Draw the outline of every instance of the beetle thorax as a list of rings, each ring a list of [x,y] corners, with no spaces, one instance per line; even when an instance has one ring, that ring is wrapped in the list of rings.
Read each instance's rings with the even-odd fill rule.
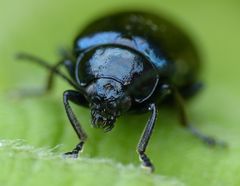
[[[86,90],[87,94],[87,98],[89,102],[91,110],[92,122],[93,127],[102,128],[106,131],[108,131],[112,129],[116,120],[117,117],[121,115],[121,113],[126,111],[129,110],[129,109],[131,105],[131,101],[130,96],[127,95],[124,90],[122,84],[112,79],[105,78],[101,78],[96,80],[89,85],[88,86]]]

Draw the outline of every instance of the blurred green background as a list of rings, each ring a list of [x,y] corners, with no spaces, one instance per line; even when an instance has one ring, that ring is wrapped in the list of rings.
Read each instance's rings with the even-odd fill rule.
[[[157,0],[140,1],[136,0],[125,0],[117,1],[103,0],[99,1],[95,0],[82,1],[78,0],[59,1],[9,0],[0,0],[0,171],[0,185],[59,185],[148,185],[235,186],[240,185],[240,142],[239,138],[240,130],[240,98],[239,76],[240,72],[240,1],[234,0],[223,1]],[[24,88],[37,88],[43,86],[46,76],[46,72],[37,66],[14,60],[14,54],[22,50],[41,57],[53,64],[58,60],[58,47],[70,47],[75,36],[89,21],[103,14],[126,8],[136,8],[161,13],[172,19],[186,29],[196,42],[202,54],[204,66],[202,77],[206,85],[204,90],[191,101],[187,105],[190,116],[200,130],[224,140],[230,144],[228,149],[215,148],[209,149],[183,129],[179,127],[175,113],[164,109],[160,109],[156,128],[149,145],[147,152],[156,166],[156,172],[152,175],[140,169],[135,148],[148,115],[123,117],[119,119],[113,131],[106,134],[99,130],[92,129],[89,124],[90,119],[88,110],[78,107],[74,107],[81,121],[84,125],[89,135],[89,139],[79,160],[63,160],[59,157],[61,153],[71,149],[76,144],[77,139],[67,119],[62,102],[62,92],[70,87],[58,79],[53,93],[43,97],[20,100],[12,99],[9,95],[14,90]]]

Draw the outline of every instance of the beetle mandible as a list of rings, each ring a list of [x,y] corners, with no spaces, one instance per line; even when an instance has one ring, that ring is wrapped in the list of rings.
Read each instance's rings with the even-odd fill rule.
[[[150,116],[137,146],[137,151],[143,166],[148,168],[152,171],[155,169],[145,152],[154,127],[158,109],[160,104],[166,100],[174,103],[177,107],[181,125],[187,129],[193,134],[209,145],[215,145],[220,143],[213,138],[205,135],[194,128],[190,123],[184,108],[184,99],[193,96],[201,87],[201,83],[198,79],[199,70],[201,65],[198,53],[193,43],[186,33],[180,28],[171,22],[162,17],[153,14],[138,11],[134,12],[123,12],[117,13],[103,17],[93,22],[83,29],[74,41],[73,47],[72,51],[64,53],[62,58],[55,66],[51,66],[43,60],[28,54],[22,53],[18,55],[19,58],[35,62],[41,65],[50,71],[50,75],[47,84],[46,91],[51,89],[54,75],[58,75],[68,82],[76,90],[68,90],[64,92],[63,97],[64,106],[69,120],[80,141],[72,151],[65,153],[66,156],[77,157],[83,146],[86,140],[87,136],[75,115],[69,103],[70,102],[90,108],[93,127],[103,128],[106,131],[110,131],[114,126],[116,119],[121,115],[127,112],[150,112]],[[69,73],[68,77],[58,69],[64,65]]]

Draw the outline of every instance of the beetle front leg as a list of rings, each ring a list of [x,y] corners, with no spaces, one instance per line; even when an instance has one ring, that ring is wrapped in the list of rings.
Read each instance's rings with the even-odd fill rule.
[[[150,104],[148,109],[151,113],[151,115],[147,122],[146,126],[143,132],[138,145],[137,147],[137,151],[139,155],[139,157],[142,162],[143,167],[149,168],[152,173],[154,171],[154,167],[147,155],[146,156],[145,151],[152,133],[155,123],[157,115],[157,111],[156,106],[153,102],[152,104]]]
[[[202,133],[195,128],[191,125],[187,116],[186,110],[184,106],[184,102],[183,98],[178,91],[174,87],[173,89],[173,93],[178,109],[180,122],[182,126],[186,128],[189,131],[195,136],[197,137],[206,144],[210,146],[214,146],[219,145],[223,147],[226,147],[227,145],[225,142],[216,140],[215,138],[208,136]]]
[[[79,100],[82,100],[83,95],[76,91],[70,90],[64,92],[63,99],[64,104],[67,115],[70,122],[78,137],[80,141],[73,150],[64,154],[65,156],[69,156],[75,158],[77,158],[79,153],[82,150],[85,140],[86,142],[87,136],[77,119],[69,103],[69,101],[71,101],[79,104]]]

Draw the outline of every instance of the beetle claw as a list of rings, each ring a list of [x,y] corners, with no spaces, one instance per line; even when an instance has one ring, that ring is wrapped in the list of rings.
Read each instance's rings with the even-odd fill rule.
[[[145,169],[149,170],[150,173],[154,172],[154,167],[150,160],[145,153],[140,153],[139,156],[140,161],[142,161],[142,163],[141,167]]]
[[[64,159],[77,159],[78,157],[78,153],[70,152],[66,152],[68,153],[65,153],[62,155]]]
[[[142,168],[146,170],[147,172],[152,173],[154,172],[154,167],[151,163],[151,165],[148,165],[142,164],[141,167]]]

